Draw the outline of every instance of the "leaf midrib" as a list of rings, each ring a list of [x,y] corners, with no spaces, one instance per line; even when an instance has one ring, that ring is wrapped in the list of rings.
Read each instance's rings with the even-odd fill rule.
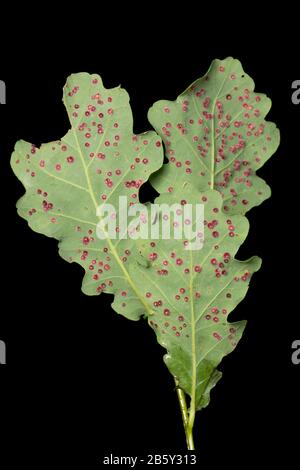
[[[189,288],[191,303],[191,339],[192,361],[192,378],[191,385],[192,383],[191,392],[191,400],[189,416],[189,425],[192,430],[196,411],[196,393],[197,381],[196,348],[196,340],[195,319],[194,302],[193,283],[193,279],[194,279],[192,275],[193,271],[193,253],[190,249],[190,279]]]

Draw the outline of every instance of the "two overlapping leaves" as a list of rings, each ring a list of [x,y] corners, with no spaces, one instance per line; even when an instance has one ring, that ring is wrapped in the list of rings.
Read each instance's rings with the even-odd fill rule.
[[[255,173],[278,147],[279,135],[275,125],[263,120],[270,108],[270,99],[254,91],[254,83],[244,72],[238,60],[214,60],[206,75],[194,83],[173,102],[160,100],[149,110],[149,119],[155,130],[136,136],[132,129],[132,116],[126,91],[121,88],[105,89],[99,76],[82,73],[71,75],[64,89],[64,102],[72,127],[61,140],[37,147],[24,141],[17,142],[12,158],[12,168],[25,187],[27,193],[18,201],[18,212],[34,230],[59,240],[59,253],[66,261],[79,263],[84,269],[83,291],[90,296],[105,292],[114,294],[113,309],[133,321],[146,316],[159,341],[167,350],[165,362],[183,390],[190,396],[197,410],[208,404],[210,390],[220,377],[217,367],[223,357],[234,349],[242,334],[246,322],[228,323],[227,316],[245,296],[252,273],[259,269],[260,261],[256,256],[247,261],[237,261],[234,256],[248,233],[248,221],[242,214],[271,195],[269,188]],[[155,203],[205,204],[204,244],[201,250],[186,250],[184,240],[140,240],[118,236],[122,230],[118,212],[120,196],[127,196],[127,209],[138,203],[139,189],[148,179],[160,194]],[[104,238],[97,237],[97,228],[101,222],[99,205],[111,203],[117,209],[110,216],[117,221],[115,228],[116,237],[112,237],[105,224],[101,225]],[[164,164],[162,138],[168,163]]]

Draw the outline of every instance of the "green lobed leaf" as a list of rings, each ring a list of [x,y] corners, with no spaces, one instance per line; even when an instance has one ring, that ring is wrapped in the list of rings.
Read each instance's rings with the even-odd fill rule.
[[[90,75],[86,73],[80,73],[69,76],[64,91],[64,102],[72,127],[61,140],[44,144],[39,148],[24,141],[17,142],[11,161],[13,170],[26,188],[26,192],[17,205],[19,215],[27,220],[30,227],[35,231],[59,240],[59,253],[66,261],[79,263],[86,270],[83,282],[83,292],[91,296],[104,291],[115,294],[113,309],[129,318],[137,320],[147,307],[139,295],[128,273],[128,266],[132,258],[134,239],[99,239],[96,235],[96,228],[99,218],[96,213],[97,207],[103,203],[110,203],[118,207],[118,196],[128,196],[128,206],[138,201],[139,187],[161,166],[163,157],[160,138],[152,131],[136,136],[132,132],[133,121],[127,92],[121,88],[105,89],[99,75]]]
[[[104,88],[100,76],[83,73],[71,75],[64,90],[64,101],[72,127],[61,140],[37,147],[24,141],[17,142],[12,158],[12,168],[27,190],[18,203],[18,213],[26,219],[33,230],[58,239],[60,255],[69,262],[78,262],[85,270],[83,290],[88,296],[107,292],[115,294],[113,309],[134,321],[145,314],[159,341],[167,350],[165,362],[179,385],[191,398],[189,421],[192,427],[193,410],[199,410],[209,403],[211,389],[222,376],[217,368],[223,357],[235,348],[244,330],[245,321],[228,323],[228,315],[245,296],[252,274],[259,269],[261,262],[256,256],[246,261],[237,261],[234,256],[248,233],[248,221],[242,214],[268,197],[270,193],[269,187],[255,173],[278,147],[279,133],[275,125],[263,120],[270,108],[270,99],[254,92],[254,83],[243,71],[238,61],[229,58],[223,61],[215,60],[206,75],[191,86],[175,102],[159,101],[149,112],[149,119],[164,140],[169,163],[162,166],[162,148],[160,139],[154,131],[135,136],[132,131],[132,117],[127,93],[119,87],[109,90]],[[95,212],[105,201],[118,206],[120,196],[128,196],[128,206],[138,202],[139,188],[150,176],[154,186],[161,193],[155,203],[203,203],[205,212],[204,243],[202,250],[186,251],[185,241],[174,238],[147,241],[111,239],[109,234],[101,241],[96,235],[96,228],[101,218]],[[162,213],[152,219],[153,226],[161,221]]]
[[[206,74],[191,85],[174,101],[161,100],[155,103],[148,113],[149,120],[164,142],[169,162],[151,178],[151,182],[159,193],[175,190],[175,182],[187,181],[201,191],[216,189],[223,195],[223,210],[229,214],[243,214],[270,196],[270,187],[255,173],[277,149],[279,142],[279,132],[275,124],[264,120],[271,107],[271,101],[263,94],[254,92],[254,82],[244,71],[239,61],[230,57],[224,60],[214,60]]]
[[[160,195],[155,202],[171,204],[177,203],[184,194],[181,205],[203,203],[205,220],[203,249],[197,250],[187,250],[185,246],[186,241],[177,239],[165,240],[161,239],[144,242],[141,250],[148,259],[148,266],[140,264],[130,266],[130,272],[149,307],[152,313],[148,320],[156,333],[158,342],[168,350],[164,360],[170,371],[177,379],[181,388],[191,397],[195,404],[195,409],[201,409],[209,403],[209,391],[216,383],[222,374],[216,369],[222,358],[233,350],[241,337],[245,326],[245,320],[233,323],[228,322],[228,315],[245,296],[252,273],[259,269],[261,261],[257,256],[245,261],[238,261],[234,257],[238,249],[247,236],[249,225],[247,219],[240,215],[227,216],[222,211],[222,197],[216,190],[199,193],[184,182],[175,193]],[[161,223],[161,212],[156,223]]]

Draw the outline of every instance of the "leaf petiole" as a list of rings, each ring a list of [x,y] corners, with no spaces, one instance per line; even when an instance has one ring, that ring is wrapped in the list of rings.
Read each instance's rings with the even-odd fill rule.
[[[195,413],[193,412],[189,414],[187,407],[186,400],[186,396],[184,391],[179,385],[179,381],[175,377],[175,386],[180,407],[181,411],[183,424],[185,432],[187,445],[188,450],[195,450],[194,446],[193,435],[193,428]]]

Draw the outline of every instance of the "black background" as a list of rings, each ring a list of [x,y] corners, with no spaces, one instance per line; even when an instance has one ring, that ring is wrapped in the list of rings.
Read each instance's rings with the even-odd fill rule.
[[[291,363],[292,341],[300,338],[298,294],[299,244],[298,214],[300,107],[291,103],[291,82],[300,78],[300,52],[295,45],[292,25],[284,35],[275,25],[267,33],[254,23],[241,25],[238,37],[215,25],[210,29],[203,29],[204,20],[199,17],[198,29],[192,29],[183,17],[165,24],[156,16],[148,27],[133,20],[122,28],[113,25],[110,17],[96,14],[92,21],[48,19],[50,23],[33,20],[19,31],[17,24],[5,38],[0,77],[7,85],[7,104],[0,107],[1,221],[2,299],[0,337],[7,344],[7,366],[0,366],[1,414],[0,468],[14,468],[16,463],[30,464],[32,468],[45,468],[48,463],[70,469],[80,462],[83,469],[97,468],[103,454],[133,455],[147,453],[185,453],[185,441],[173,381],[162,361],[163,349],[157,345],[154,334],[144,321],[131,322],[114,313],[110,307],[111,296],[87,297],[81,293],[82,270],[79,266],[68,264],[58,256],[56,241],[32,232],[16,214],[15,203],[24,190],[9,168],[9,160],[15,141],[21,138],[37,145],[60,138],[69,126],[62,102],[62,88],[69,73],[84,71],[101,74],[106,87],[121,85],[129,92],[135,121],[134,130],[137,134],[148,129],[147,110],[159,98],[173,99],[193,81],[205,73],[212,59],[230,55],[241,60],[245,70],[254,78],[257,91],[267,93],[274,102],[268,119],[276,122],[281,132],[281,145],[276,154],[259,173],[272,187],[272,198],[249,213],[250,233],[239,254],[240,260],[256,253],[263,258],[263,267],[253,278],[247,297],[236,309],[230,319],[249,319],[246,332],[237,349],[222,362],[223,378],[213,391],[210,406],[199,414],[195,430],[195,439],[201,464],[224,465],[239,469],[247,463],[276,463],[278,458],[284,458],[287,466],[297,462],[299,439],[299,385],[300,367]],[[143,187],[142,197],[145,201],[153,194]]]

